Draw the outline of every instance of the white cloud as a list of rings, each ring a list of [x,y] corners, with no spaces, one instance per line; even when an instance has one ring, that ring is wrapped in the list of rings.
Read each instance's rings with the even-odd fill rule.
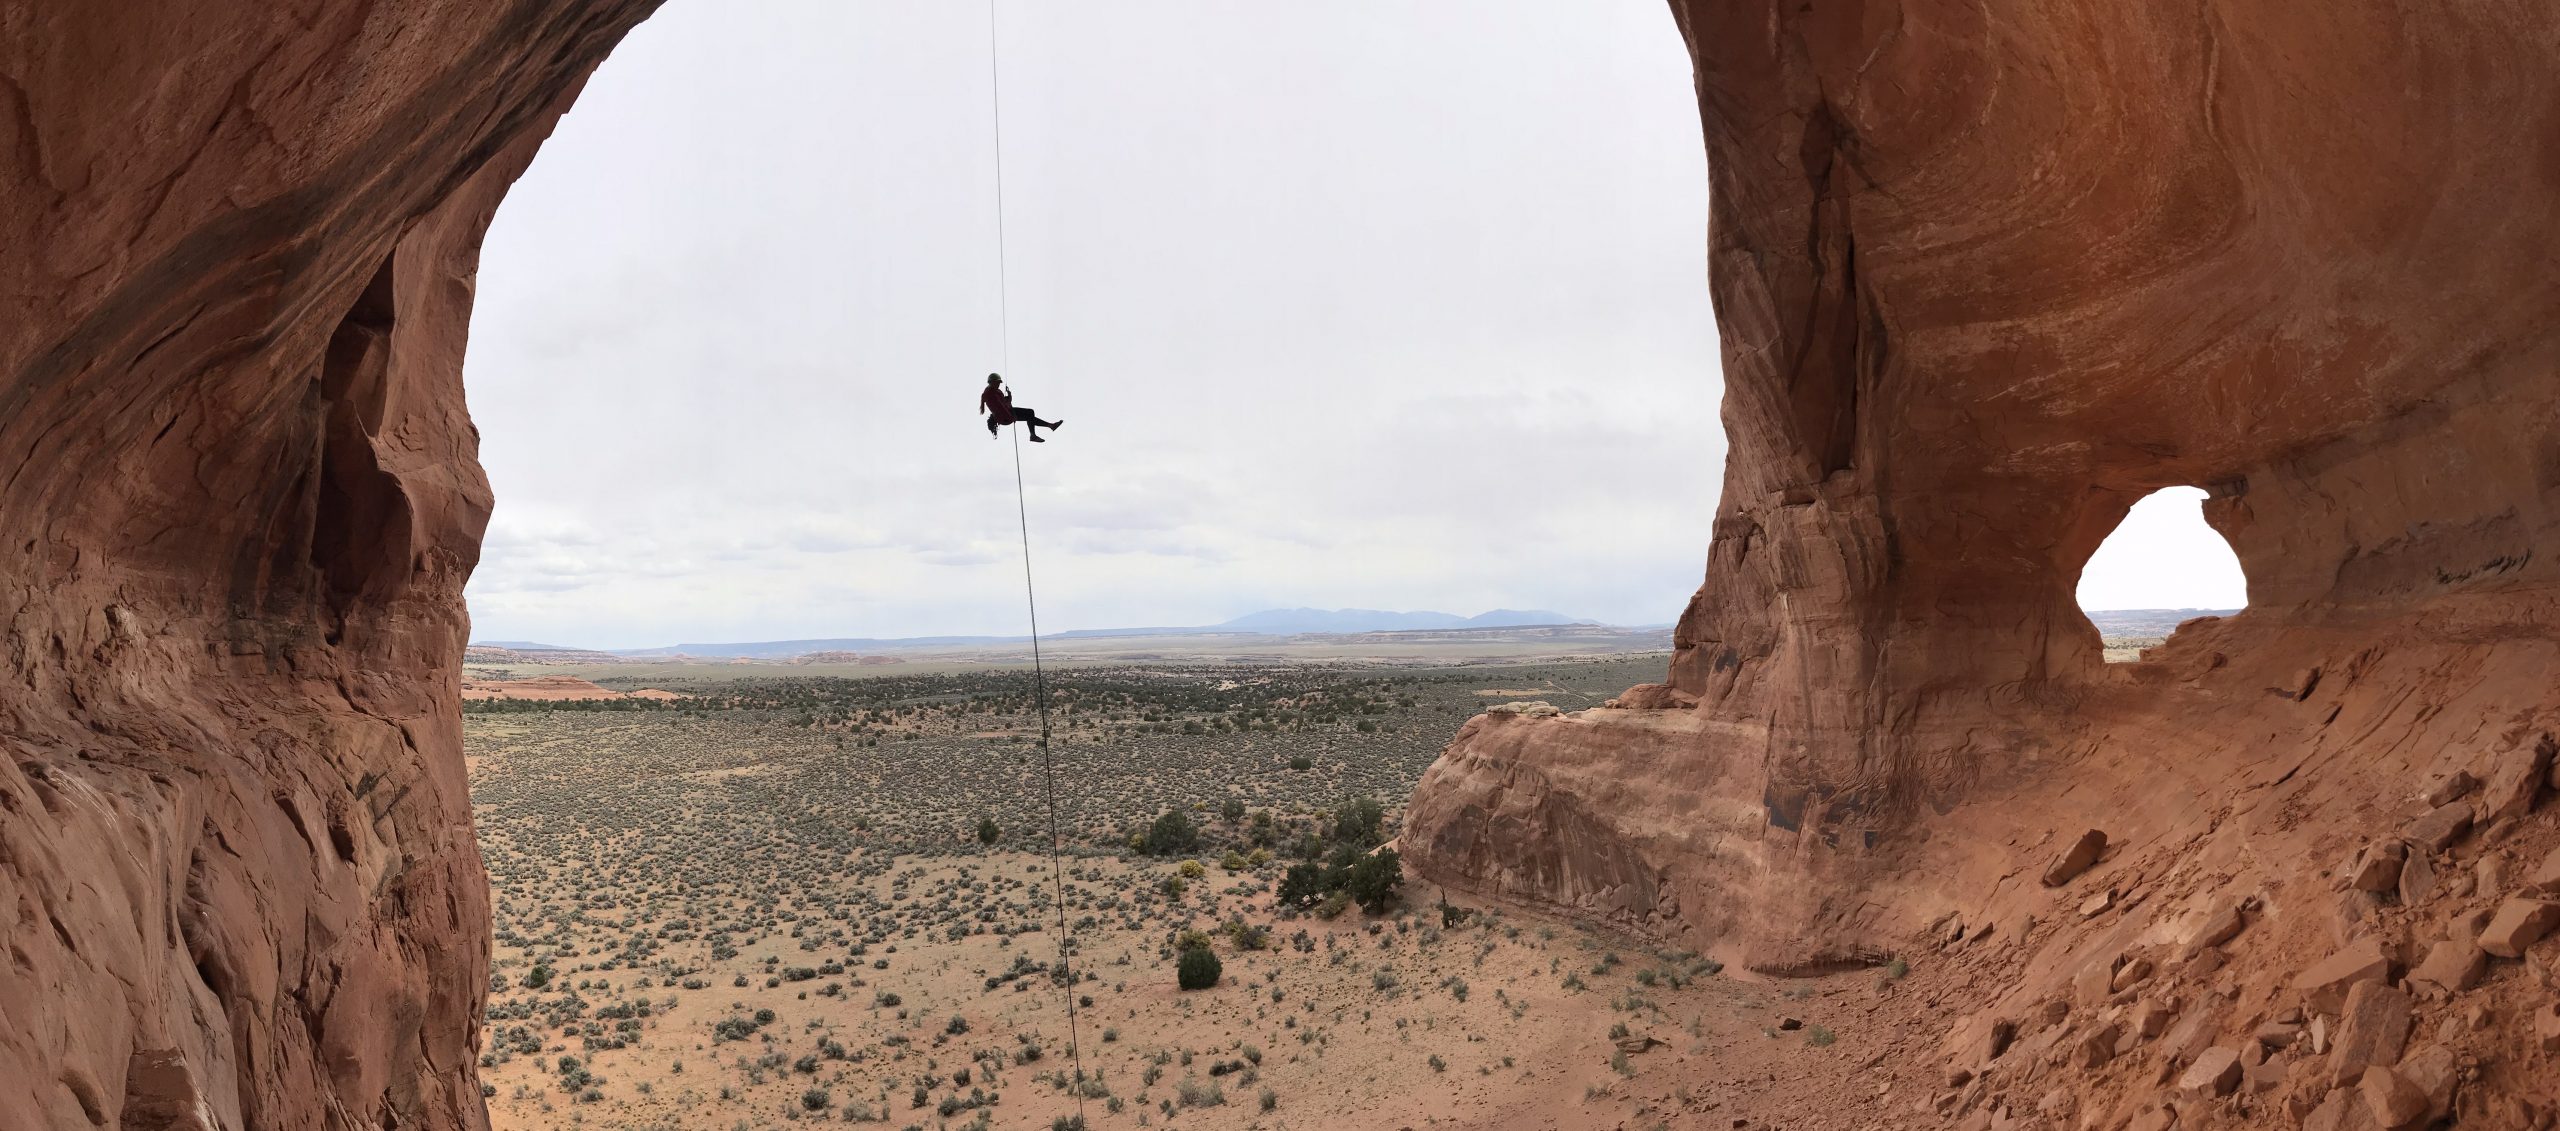
[[[983,11],[964,5],[670,5],[609,61],[501,212],[487,246],[467,377],[499,506],[471,596],[477,636],[619,646],[722,639],[1020,631],[1013,446],[989,439],[971,409],[985,371],[1006,366],[1022,401],[1070,422],[1054,443],[1022,449],[1046,625],[1209,623],[1273,604],[1450,609],[1541,606],[1620,621],[1668,621],[1700,579],[1724,448],[1704,257],[1706,181],[1686,55],[1659,0],[1377,6],[1356,0],[1254,6],[1116,0],[1064,9],[1003,0],[1011,335],[999,333]]]

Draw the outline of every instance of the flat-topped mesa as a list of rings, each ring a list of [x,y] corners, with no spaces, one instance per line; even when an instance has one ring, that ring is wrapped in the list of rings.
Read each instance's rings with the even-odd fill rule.
[[[2560,277],[2546,269],[2560,214],[2560,73],[2518,57],[2560,28],[2560,10],[2516,5],[2458,13],[2397,1],[2344,17],[2312,0],[2179,8],[1998,3],[1956,8],[1674,0],[1695,57],[1714,189],[1710,264],[1723,336],[1729,450],[1705,581],[1680,620],[1668,680],[1571,719],[1472,723],[1420,785],[1405,836],[1415,865],[1454,885],[1623,914],[1778,970],[1857,959],[1994,890],[2030,844],[2097,826],[2132,844],[2191,824],[2232,799],[2240,767],[2347,749],[2313,764],[2326,781],[2378,771],[2367,759],[2514,732],[2553,715],[2554,585],[2560,570]],[[2206,487],[2205,518],[2231,542],[2250,580],[2246,612],[2188,627],[2141,664],[2109,665],[2073,594],[2082,565],[2138,498],[2181,483]]]

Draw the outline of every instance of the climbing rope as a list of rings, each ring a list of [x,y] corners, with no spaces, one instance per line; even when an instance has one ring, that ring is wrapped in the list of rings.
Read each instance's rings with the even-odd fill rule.
[[[1084,1082],[1077,1005],[1077,981],[1072,968],[1072,939],[1063,892],[1063,850],[1059,819],[1050,711],[1041,649],[1022,464],[1020,433],[1008,425],[1015,471],[1018,515],[1040,729],[1039,741],[1048,824],[1053,895],[1058,917],[1059,953],[1057,982],[1062,986],[1070,1029],[1069,1051],[1074,1070],[1071,1086],[1076,1105],[1078,1127],[1084,1123]],[[988,0],[990,97],[992,110],[996,224],[998,239],[1000,356],[1003,369],[1010,372],[1009,331],[1009,289],[1005,224],[999,47],[996,0]]]
[[[1021,457],[1020,433],[1013,433],[1013,449],[1017,486],[1017,506],[1024,560],[1026,605],[1029,612],[1035,683],[1041,730],[1038,746],[1041,753],[1045,798],[1048,816],[1054,902],[1057,909],[1059,933],[1059,981],[1064,988],[1070,1031],[1069,1051],[1075,1067],[1073,1086],[1080,1120],[1083,1114],[1083,1075],[1076,997],[1076,983],[1071,964],[1071,938],[1063,892],[1062,840],[1060,831],[1049,702],[1041,653]]]

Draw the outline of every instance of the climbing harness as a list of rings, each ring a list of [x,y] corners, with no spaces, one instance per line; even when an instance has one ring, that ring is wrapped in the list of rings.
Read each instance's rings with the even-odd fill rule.
[[[1059,938],[1058,984],[1062,987],[1070,1030],[1068,1050],[1075,1070],[1071,1084],[1077,1110],[1077,1126],[1083,1126],[1085,1083],[1077,1009],[1077,981],[1072,968],[1072,939],[1063,892],[1063,851],[1059,820],[1049,700],[1041,651],[1019,432],[1009,427],[1015,472],[1018,515],[1040,729],[1039,743],[1049,830],[1053,901],[1057,910]],[[998,239],[1000,357],[1005,370],[1010,371],[1009,336],[1009,288],[1005,224],[999,47],[996,0],[988,0],[990,97],[992,112],[996,223]]]

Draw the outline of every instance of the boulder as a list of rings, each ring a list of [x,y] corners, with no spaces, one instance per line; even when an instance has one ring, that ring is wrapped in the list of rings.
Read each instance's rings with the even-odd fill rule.
[[[2042,877],[2043,885],[2050,887],[2063,886],[2087,871],[2098,862],[2108,844],[2108,837],[2102,830],[2088,829],[2064,853],[2049,865]]]
[[[2477,779],[2466,770],[2456,769],[2447,773],[2436,776],[2425,783],[2419,794],[2421,800],[2431,808],[2444,805],[2469,795],[2478,785]]]
[[[2359,854],[2349,872],[2349,884],[2353,889],[2377,893],[2392,890],[2396,884],[2407,852],[2407,845],[2397,839],[2369,845]]]
[[[2500,756],[2488,775],[2481,792],[2482,820],[2492,821],[2519,818],[2532,811],[2539,799],[2554,760],[2554,742],[2548,735],[2538,741],[2518,747]]]
[[[2474,812],[2469,803],[2455,801],[2430,810],[2412,821],[2405,831],[2407,840],[2426,852],[2439,852],[2449,847],[2469,831],[2474,822]]]
[[[2342,1006],[2350,988],[2359,983],[2386,979],[2392,964],[2379,939],[2368,936],[2349,944],[2328,958],[2302,972],[2293,982],[2293,988],[2304,995],[2310,1008],[2320,1013],[2337,1013]]]
[[[2104,1002],[2112,995],[2118,956],[2109,952],[2091,960],[2075,974],[2073,983],[2075,1003],[2081,1007],[2093,1006]]]
[[[2454,1093],[2460,1080],[2459,1066],[2453,1052],[2441,1044],[2430,1044],[2409,1052],[2395,1071],[2427,1098],[2426,1116],[2430,1119],[2440,1119],[2452,1113]]]
[[[2560,925],[2560,902],[2515,897],[2504,902],[2480,933],[2478,946],[2492,955],[2512,959],[2522,957],[2526,950]]]
[[[2212,1046],[2201,1052],[2178,1079],[2177,1087],[2180,1091],[2207,1097],[2221,1097],[2236,1090],[2244,1074],[2238,1051],[2226,1046]]]
[[[2220,904],[2198,929],[2189,937],[2186,948],[2189,954],[2220,946],[2236,937],[2246,927],[2246,918],[2240,901],[2234,900]]]
[[[2543,897],[2560,897],[2560,847],[2554,847],[2526,877],[2522,891],[2525,895]],[[2483,858],[2484,866],[2489,858]]]
[[[2123,993],[2149,978],[2155,968],[2150,958],[2136,957],[2127,961],[2117,968],[2110,982],[2110,993]]]
[[[2387,1131],[2373,1116],[2356,1088],[2339,1088],[2328,1092],[2319,1105],[2302,1123],[2303,1131]]]
[[[2418,1122],[2428,1113],[2428,1099],[2422,1091],[2391,1068],[2377,1065],[2366,1069],[2356,1086],[2359,1096],[2373,1120],[2383,1128],[2402,1128]]]
[[[2082,1036],[2073,1046],[2072,1061],[2085,1069],[2093,1069],[2104,1065],[2115,1056],[2118,1044],[2122,1036],[2122,1028],[2119,1023],[2111,1021],[2098,1026]]]
[[[2396,891],[2401,905],[2413,907],[2423,902],[2436,886],[2437,874],[2428,855],[2424,853],[2409,853],[2400,870],[2396,884]]]
[[[2407,992],[2377,981],[2355,982],[2343,1006],[2338,1034],[2330,1056],[2330,1081],[2340,1087],[2355,1080],[2368,1067],[2396,1064],[2400,1060],[2411,1024],[2412,999]]]
[[[2476,986],[2485,972],[2488,956],[2477,944],[2467,939],[2448,939],[2436,943],[2430,948],[2424,961],[2409,973],[2408,980],[2414,984],[2424,984],[2446,994],[2464,992]]]

